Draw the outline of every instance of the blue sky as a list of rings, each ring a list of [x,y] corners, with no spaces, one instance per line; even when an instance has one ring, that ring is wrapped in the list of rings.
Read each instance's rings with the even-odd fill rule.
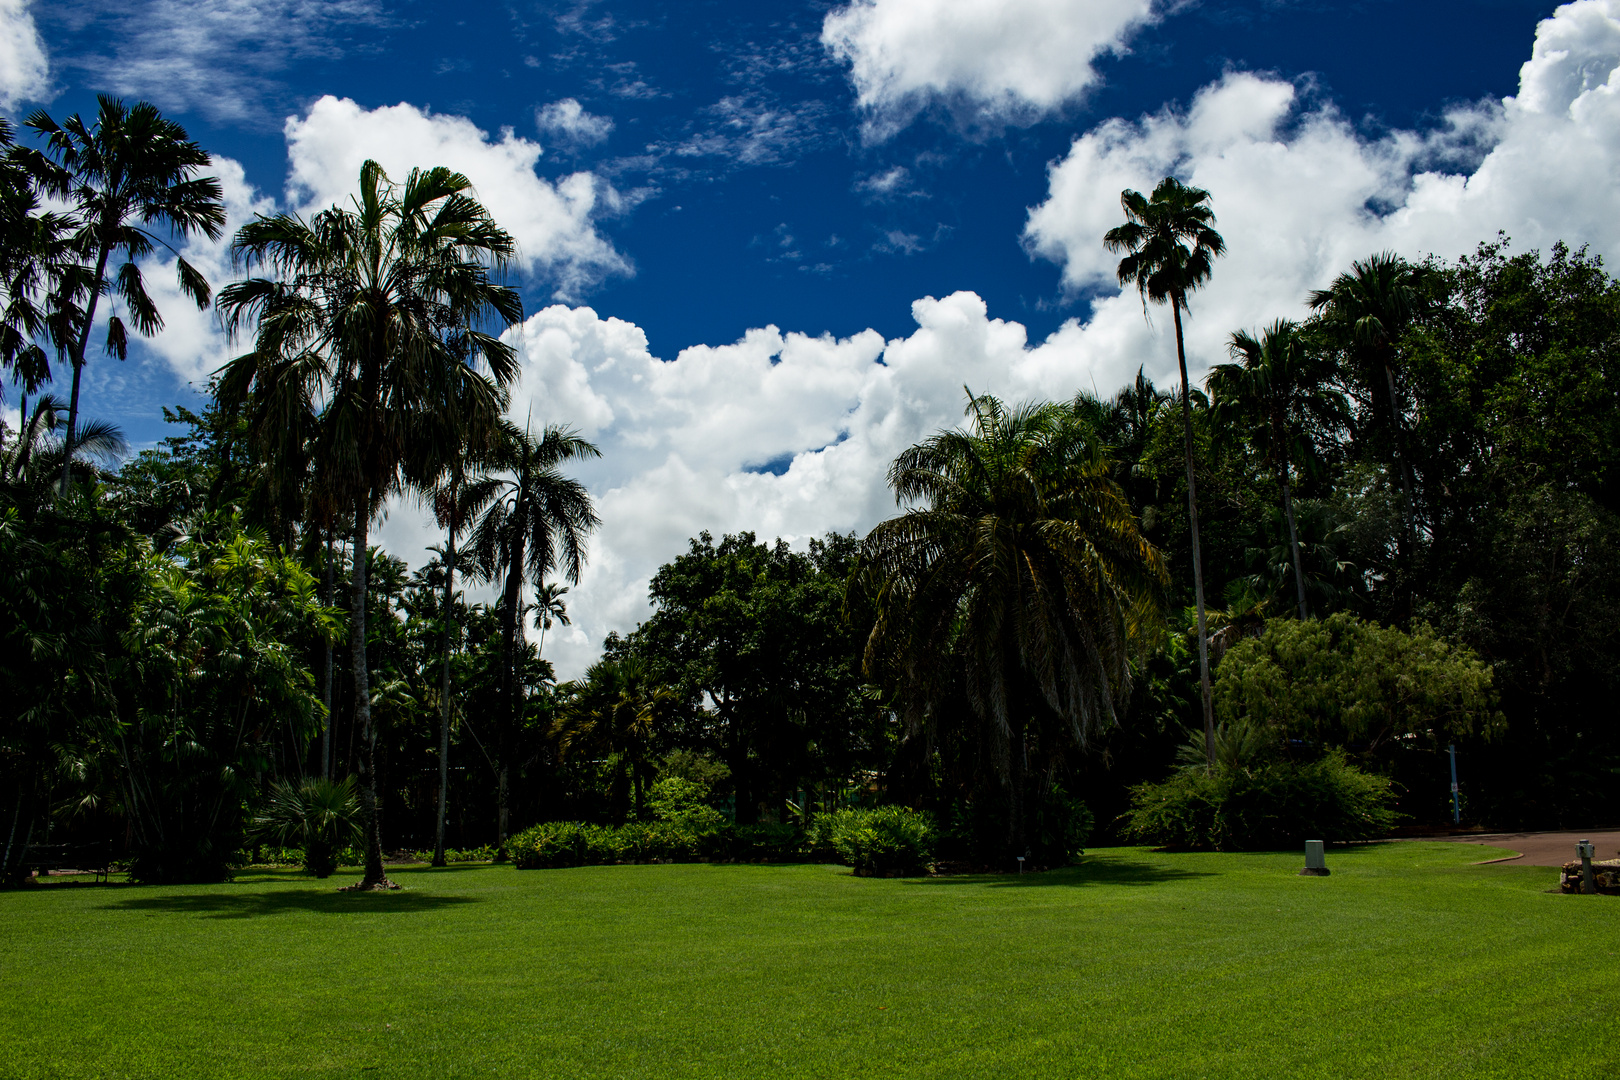
[[[1605,254],[1620,246],[1614,191],[1620,128],[1620,0],[1583,0],[1563,8],[1525,0],[1155,3],[1150,0],[856,0],[852,3],[379,4],[363,0],[129,0],[121,3],[0,0],[0,101],[9,111],[91,112],[97,91],[156,101],[218,158],[237,222],[255,211],[310,210],[346,192],[365,153],[398,171],[414,163],[462,167],[522,245],[528,324],[513,331],[527,360],[514,411],[580,426],[608,451],[591,481],[610,521],[575,603],[589,608],[561,651],[582,660],[607,629],[629,627],[645,608],[644,577],[701,527],[793,536],[867,527],[890,509],[880,477],[892,451],[959,415],[962,382],[1017,397],[1113,389],[1140,365],[1165,382],[1173,370],[1162,328],[1117,290],[1099,243],[1123,186],[1147,187],[1168,171],[1209,188],[1232,251],[1193,314],[1194,371],[1217,361],[1226,333],[1298,310],[1304,292],[1374,249],[1456,255],[1503,228],[1522,246],[1588,241]],[[191,385],[231,352],[215,326],[169,300],[170,330],[123,365],[97,357],[84,407],[123,424],[138,445],[162,436],[161,404],[196,401]],[[407,555],[432,537],[401,507],[384,532]],[[192,253],[224,280],[229,264],[204,244]]]

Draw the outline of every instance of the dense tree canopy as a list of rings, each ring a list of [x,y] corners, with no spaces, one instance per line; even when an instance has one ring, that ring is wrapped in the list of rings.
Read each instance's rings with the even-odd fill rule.
[[[703,532],[652,576],[649,616],[561,686],[542,650],[565,625],[598,519],[592,494],[569,470],[597,451],[566,425],[519,431],[504,414],[516,357],[498,332],[522,313],[500,271],[513,246],[451,168],[420,170],[397,185],[369,163],[352,206],[253,221],[235,239],[252,278],[212,284],[181,263],[182,286],[200,302],[219,284],[225,321],[250,343],[222,372],[206,408],[167,412],[178,433],[130,457],[121,432],[40,391],[52,357],[81,368],[94,304],[112,295],[138,333],[158,326],[138,276],[144,253],[218,223],[207,160],[151,106],[106,102],[96,124],[30,122],[43,153],[0,123],[0,365],[24,396],[18,429],[0,427],[0,880],[17,883],[44,838],[109,842],[143,880],[219,879],[263,847],[296,841],[312,871],[364,856],[367,887],[385,886],[385,850],[490,853],[536,822],[578,838],[594,827],[731,829],[738,858],[775,830],[813,837],[817,815],[863,803],[880,817],[938,823],[938,857],[978,867],[1069,859],[1090,826],[1213,847],[1276,841],[1323,822],[1357,837],[1447,816],[1444,748],[1456,745],[1467,821],[1507,827],[1591,823],[1620,795],[1620,432],[1620,284],[1584,249],[1510,254],[1504,239],[1453,262],[1379,254],[1357,262],[1312,297],[1279,298],[1278,319],[1258,332],[1233,328],[1231,359],[1204,382],[1165,392],[1143,374],[1114,394],[1040,403],[971,397],[966,418],[898,455],[887,474],[899,509],[864,537],[834,533],[806,544]],[[1180,316],[1222,249],[1207,193],[1168,180],[1149,196],[1125,193],[1126,223],[1110,234],[1123,280]],[[398,495],[433,509],[445,541],[417,568],[370,542],[376,513]],[[151,142],[139,190],[115,184],[106,162],[141,149],[118,132]],[[118,196],[122,225],[87,222],[94,199]]]

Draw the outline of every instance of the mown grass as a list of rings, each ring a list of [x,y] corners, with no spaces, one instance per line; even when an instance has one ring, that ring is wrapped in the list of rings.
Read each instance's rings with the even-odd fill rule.
[[[1299,855],[1168,855],[1127,848],[1094,852],[1077,868],[1019,878],[861,879],[833,866],[634,866],[527,872],[484,866],[397,870],[401,893],[351,896],[290,872],[251,874],[229,885],[167,888],[55,885],[0,895],[0,1075],[23,1077],[1546,1077],[1588,1075],[1619,1013],[1620,899],[1550,895],[1556,870],[1465,864],[1490,853],[1452,844],[1400,843],[1332,852],[1332,878],[1298,878]]]

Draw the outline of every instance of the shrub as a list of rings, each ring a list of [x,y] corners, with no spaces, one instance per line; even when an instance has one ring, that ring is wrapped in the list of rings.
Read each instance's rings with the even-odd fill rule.
[[[679,822],[635,822],[617,827],[571,822],[545,822],[524,831],[509,841],[508,850],[513,862],[519,869],[553,868],[633,862],[690,862],[728,856],[732,840],[728,830],[697,830]]]
[[[661,778],[649,791],[647,803],[654,820],[673,824],[695,833],[719,830],[728,820],[723,813],[706,803],[711,791],[706,785],[678,776]]]
[[[1248,850],[1293,847],[1310,838],[1336,842],[1374,839],[1386,834],[1395,821],[1390,780],[1352,767],[1336,749],[1314,762],[1300,764],[1285,760],[1270,761],[1251,768],[1188,766],[1159,784],[1141,784],[1132,789],[1132,808],[1124,815],[1126,836],[1137,841],[1173,848],[1201,850]]]
[[[553,868],[583,865],[585,857],[585,843],[583,830],[590,827],[578,822],[557,821],[537,824],[512,838],[507,846],[512,862],[520,869]]]
[[[806,847],[813,851],[830,846],[844,863],[853,867],[858,875],[874,875],[895,872],[910,874],[927,872],[937,838],[933,819],[927,813],[897,806],[887,806],[874,809],[849,809],[821,815],[813,820]]]

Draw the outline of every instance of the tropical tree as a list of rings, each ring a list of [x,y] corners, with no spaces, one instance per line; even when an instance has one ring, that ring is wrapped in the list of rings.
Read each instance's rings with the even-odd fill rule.
[[[600,525],[590,495],[581,483],[562,474],[562,464],[601,455],[597,447],[566,427],[547,426],[537,439],[531,431],[510,427],[492,455],[490,464],[499,472],[491,501],[477,524],[472,542],[481,571],[492,578],[503,578],[502,603],[504,646],[502,749],[497,781],[498,846],[504,846],[508,822],[509,761],[505,743],[518,728],[522,711],[518,642],[523,633],[523,591],[527,582],[541,589],[549,575],[560,569],[568,581],[577,582],[585,557],[586,538]]]
[[[1391,451],[1397,463],[1403,488],[1408,533],[1412,532],[1414,512],[1411,469],[1404,445],[1402,410],[1396,384],[1397,340],[1426,307],[1425,269],[1412,265],[1393,252],[1383,252],[1353,263],[1351,271],[1337,276],[1327,289],[1311,292],[1309,306],[1320,313],[1326,322],[1348,330],[1358,362],[1370,386],[1381,370],[1387,391],[1388,411],[1385,417]]]
[[[32,517],[49,499],[52,479],[60,474],[66,457],[68,466],[86,479],[97,476],[98,466],[111,466],[128,451],[127,441],[118,426],[102,421],[92,421],[84,425],[70,455],[57,431],[67,408],[57,397],[48,394],[37,399],[31,412],[24,399],[20,416],[20,429],[15,437],[0,443],[0,493],[27,516]]]
[[[491,422],[505,404],[499,389],[517,373],[513,349],[481,328],[500,330],[522,318],[521,298],[495,275],[514,252],[514,241],[469,194],[469,179],[444,167],[412,171],[402,186],[391,181],[376,161],[361,167],[358,194],[350,208],[332,206],[307,221],[292,213],[259,218],[239,230],[232,247],[238,261],[271,272],[233,284],[221,293],[220,306],[228,329],[235,333],[251,320],[258,324],[253,349],[226,365],[217,392],[223,406],[246,413],[253,444],[268,458],[303,454],[303,432],[313,430],[314,482],[353,518],[350,644],[356,718],[364,745],[359,772],[368,859],[361,888],[389,888],[382,866],[376,799],[366,624],[366,560],[370,523],[387,497],[418,476],[409,452],[414,437],[440,429],[439,407],[451,396]],[[473,366],[480,360],[490,369],[487,377]]]
[[[631,808],[638,819],[645,817],[647,792],[651,784],[654,753],[658,737],[681,702],[677,691],[655,680],[645,663],[633,655],[618,659],[604,659],[588,668],[584,680],[564,688],[565,697],[552,731],[560,759],[582,752],[595,751],[617,760],[628,781]]]
[[[1012,854],[1023,854],[1030,752],[1065,741],[1081,744],[1114,718],[1129,686],[1129,658],[1137,630],[1153,613],[1157,592],[1167,579],[1160,555],[1141,535],[1127,502],[1112,479],[1100,439],[1064,405],[1028,405],[1012,408],[987,395],[969,399],[970,428],[942,431],[899,455],[887,473],[898,502],[918,504],[872,530],[863,544],[863,583],[878,612],[864,652],[867,676],[896,694],[901,713],[915,734],[958,716],[975,722],[1012,800],[1007,839]]]
[[[82,298],[84,276],[75,265],[69,243],[73,220],[64,214],[42,210],[39,156],[15,145],[15,129],[7,118],[0,117],[0,370],[8,373],[29,395],[51,379],[49,356],[66,350],[79,314],[75,301]]]
[[[1215,366],[1206,379],[1217,437],[1228,445],[1239,444],[1251,449],[1273,471],[1279,485],[1282,509],[1286,520],[1300,619],[1308,618],[1306,585],[1294,508],[1291,474],[1294,467],[1315,460],[1312,431],[1339,426],[1347,417],[1342,396],[1324,386],[1332,371],[1332,363],[1307,348],[1297,324],[1287,320],[1276,320],[1257,337],[1240,330],[1231,336],[1230,351],[1236,362]]]
[[[221,880],[242,834],[246,805],[281,736],[304,747],[318,729],[320,708],[314,678],[289,640],[332,631],[332,614],[320,605],[314,579],[296,560],[273,549],[262,531],[242,528],[239,516],[220,513],[203,522],[196,536],[177,544],[174,559],[148,558],[147,578],[121,643],[128,660],[121,683],[119,721],[109,736],[120,766],[121,794],[133,837],[132,875],[152,881]]]
[[[441,661],[439,703],[439,754],[440,776],[435,831],[435,849],[432,866],[445,866],[444,838],[449,782],[448,762],[451,721],[454,709],[451,673],[451,661],[459,636],[455,587],[455,576],[458,565],[458,542],[474,523],[476,515],[486,506],[496,491],[496,481],[480,472],[469,479],[466,474],[466,458],[458,456],[449,464],[449,478],[430,493],[430,501],[437,523],[447,532],[444,546],[434,549],[441,559],[442,597],[439,615],[441,623]]]
[[[221,186],[216,178],[197,175],[211,160],[178,123],[164,118],[156,107],[144,101],[128,107],[120,100],[101,94],[94,123],[88,124],[76,113],[59,124],[42,110],[29,115],[25,125],[45,139],[44,151],[34,160],[36,177],[47,192],[69,205],[73,223],[67,242],[78,269],[67,288],[58,287],[54,297],[60,313],[56,334],[72,329],[62,342],[73,370],[61,481],[65,490],[72,449],[76,439],[81,377],[101,296],[122,300],[122,313],[115,308],[107,320],[106,351],[122,360],[126,358],[130,325],[141,336],[151,336],[163,328],[162,316],[147,290],[138,262],[163,246],[175,256],[178,288],[204,310],[210,302],[211,285],[154,226],[182,239],[199,232],[211,240],[221,236],[226,219]]]
[[[273,782],[269,795],[251,823],[255,834],[270,837],[280,844],[301,846],[305,853],[305,869],[318,878],[327,878],[336,870],[338,850],[362,838],[358,798],[352,776],[336,781],[322,777],[304,778],[297,785],[285,780]]]
[[[671,738],[679,750],[704,754],[723,764],[738,824],[755,824],[762,806],[781,805],[779,797],[796,797],[802,786],[844,789],[855,773],[881,769],[889,763],[888,711],[865,695],[859,659],[866,628],[864,604],[849,597],[848,583],[860,549],[854,536],[834,533],[809,540],[808,551],[795,551],[782,539],[767,544],[748,532],[715,538],[706,531],[690,542],[689,549],[658,568],[648,586],[654,613],[625,640],[608,639],[607,654],[626,652],[644,661],[659,680],[678,689],[683,705],[679,731]]]
[[[1120,195],[1127,221],[1105,233],[1104,246],[1112,253],[1127,253],[1116,269],[1121,285],[1134,284],[1147,307],[1147,302],[1171,304],[1180,374],[1189,516],[1200,663],[1200,677],[1206,746],[1213,761],[1215,733],[1196,490],[1192,410],[1181,314],[1188,309],[1187,296],[1210,278],[1213,260],[1225,251],[1224,239],[1211,227],[1215,219],[1205,190],[1185,186],[1173,177],[1165,177],[1148,198],[1129,188]]]
[[[534,606],[535,627],[541,631],[539,647],[542,652],[545,634],[555,625],[570,626],[571,622],[564,597],[569,591],[568,587],[551,582],[539,584],[536,588]]]

